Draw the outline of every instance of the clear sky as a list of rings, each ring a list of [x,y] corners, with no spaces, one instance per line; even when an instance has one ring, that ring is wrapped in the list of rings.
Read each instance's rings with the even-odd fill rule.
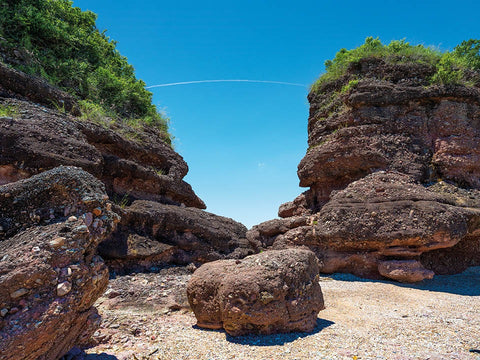
[[[465,39],[480,38],[479,27],[480,1],[411,0],[403,1],[333,1],[276,0],[208,1],[182,0],[176,1],[118,0],[114,1],[74,0],[74,5],[98,13],[97,26],[118,42],[118,49],[135,67],[137,76],[150,85],[188,81],[219,79],[243,79],[279,81],[305,84],[305,87],[260,83],[207,83],[154,88],[154,103],[170,117],[170,130],[175,138],[175,148],[188,163],[190,170],[185,179],[205,202],[208,211],[240,221],[248,227],[277,216],[278,207],[281,203],[292,200],[304,190],[298,187],[297,166],[307,149],[308,87],[324,70],[324,61],[332,58],[340,48],[353,48],[362,44],[367,36],[379,37],[384,43],[403,38],[414,44],[433,45],[447,51]]]

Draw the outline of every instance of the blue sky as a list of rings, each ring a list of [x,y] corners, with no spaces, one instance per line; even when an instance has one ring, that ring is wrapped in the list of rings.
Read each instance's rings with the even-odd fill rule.
[[[305,84],[306,88],[275,84],[235,83],[196,84],[152,89],[155,104],[169,115],[171,132],[175,137],[175,148],[189,164],[190,170],[186,180],[206,203],[208,211],[240,221],[248,227],[277,216],[278,207],[281,203],[292,200],[305,189],[299,188],[296,169],[307,148],[308,87],[324,70],[324,61],[332,58],[340,48],[353,48],[362,44],[367,36],[379,37],[384,42],[404,38],[412,43],[438,46],[443,50],[450,49],[465,39],[479,38],[480,2],[476,1],[328,1],[286,1],[282,0],[204,1],[125,1],[74,0],[74,5],[98,13],[97,26],[118,42],[118,49],[135,67],[137,76],[150,85],[185,81],[219,79],[247,79],[280,81]]]

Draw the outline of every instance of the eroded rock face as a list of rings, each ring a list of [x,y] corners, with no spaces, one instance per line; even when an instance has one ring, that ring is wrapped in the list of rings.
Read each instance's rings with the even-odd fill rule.
[[[309,94],[310,114],[308,125],[308,150],[298,167],[299,185],[311,188],[294,200],[279,207],[279,215],[285,219],[276,220],[276,231],[271,231],[272,222],[260,224],[252,228],[247,235],[252,243],[259,242],[263,247],[281,248],[305,244],[315,251],[321,262],[321,272],[343,271],[370,277],[378,277],[387,273],[379,270],[380,261],[418,261],[429,270],[444,274],[462,271],[469,266],[480,265],[478,212],[480,208],[480,85],[470,86],[429,86],[428,79],[435,70],[427,65],[386,64],[382,59],[364,59],[350,66],[347,75]],[[353,79],[359,79],[358,84],[347,90],[343,87]]]
[[[318,312],[324,308],[323,298],[319,283],[317,259],[311,251],[302,249],[289,249],[287,250],[273,250],[249,256],[241,260],[221,260],[205,264],[195,271],[187,287],[188,299],[197,319],[197,326],[213,329],[223,328],[231,335],[235,336],[250,333],[269,334],[279,332],[312,331],[316,325]]]
[[[100,319],[92,303],[104,292],[108,283],[108,270],[101,258],[95,255],[96,247],[113,229],[119,217],[111,212],[103,184],[88,173],[78,168],[70,167],[59,167],[24,180],[0,186],[0,220],[2,231],[0,246],[0,352],[5,360],[22,359],[58,359],[75,345],[84,344],[100,324]]]
[[[196,196],[190,185],[182,180],[189,170],[182,157],[164,142],[159,133],[152,130],[148,133],[141,133],[125,125],[118,124],[113,128],[108,128],[92,122],[85,121],[27,102],[14,99],[0,99],[0,104],[11,107],[17,114],[13,117],[0,119],[0,184],[28,177],[61,165],[68,165],[80,167],[94,175],[105,183],[107,191],[111,196],[115,195],[120,201],[124,196],[133,199],[147,199],[169,204],[184,204],[191,207],[205,208],[203,201]]]
[[[140,200],[123,209],[116,209],[121,215],[122,219],[117,229],[110,238],[100,244],[99,249],[100,255],[108,260],[109,266],[116,271],[148,269],[163,264],[188,264],[193,262],[199,264],[211,261],[228,258],[241,258],[254,252],[246,237],[247,229],[241,224],[231,219],[219,216],[197,209],[161,204],[156,202]]]

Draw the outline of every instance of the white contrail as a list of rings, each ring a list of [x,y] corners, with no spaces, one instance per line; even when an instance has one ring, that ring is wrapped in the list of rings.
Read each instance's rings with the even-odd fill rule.
[[[304,87],[308,87],[306,85],[302,84],[286,82],[278,81],[253,80],[239,79],[222,79],[220,80],[206,80],[194,81],[180,82],[154,85],[146,87],[146,89],[171,86],[182,85],[194,84],[203,83],[209,83],[230,82],[238,82],[261,83],[265,83],[285,85]]]

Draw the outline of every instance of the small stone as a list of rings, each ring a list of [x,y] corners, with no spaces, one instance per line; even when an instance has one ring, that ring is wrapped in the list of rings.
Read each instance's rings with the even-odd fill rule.
[[[17,314],[15,313],[19,312],[20,309],[16,307],[14,307],[10,309],[9,313],[12,314]]]
[[[28,293],[28,290],[24,288],[20,288],[22,289],[19,289],[10,294],[10,296],[12,299],[16,299]]]
[[[79,226],[75,228],[74,227],[74,232],[81,233],[89,232],[88,231],[88,229],[86,225],[83,225]]]
[[[8,198],[12,195],[9,193],[5,193],[4,196],[6,198]]]
[[[0,232],[4,232],[4,230],[2,226],[0,226]]]
[[[78,220],[76,216],[70,216],[68,219],[69,222],[74,222]]]
[[[70,282],[66,281],[57,285],[57,295],[59,296],[63,296],[67,294],[71,291],[72,287],[72,285]]]
[[[95,208],[93,211],[92,211],[95,216],[100,216],[102,213],[102,211],[100,207]]]
[[[93,214],[90,212],[89,212],[84,215],[84,222],[87,227],[88,227],[92,224],[93,220]]]
[[[58,248],[64,245],[66,240],[65,237],[57,237],[49,242],[49,245],[53,248]]]
[[[36,246],[32,248],[32,252],[40,252],[40,247]]]
[[[0,310],[0,316],[5,317],[8,313],[8,309],[4,308]]]
[[[40,285],[44,284],[43,283],[43,280],[39,278],[38,277],[35,281],[35,283],[39,284]]]

